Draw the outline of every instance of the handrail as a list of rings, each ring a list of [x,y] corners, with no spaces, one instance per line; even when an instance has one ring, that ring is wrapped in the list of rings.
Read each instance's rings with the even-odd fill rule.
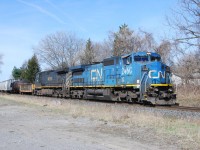
[[[146,89],[148,77],[148,73],[150,71],[144,72],[141,79],[140,86],[140,101],[142,97],[142,83],[146,74],[147,74],[147,76],[145,82],[145,91],[146,93]]]
[[[147,77],[145,81],[145,91],[146,93],[146,89],[147,81],[149,77],[147,74]],[[147,73],[148,73],[148,72],[147,71]]]
[[[143,73],[140,83],[140,101],[142,96],[141,90],[142,92],[142,82],[144,78],[144,77],[147,72]]]

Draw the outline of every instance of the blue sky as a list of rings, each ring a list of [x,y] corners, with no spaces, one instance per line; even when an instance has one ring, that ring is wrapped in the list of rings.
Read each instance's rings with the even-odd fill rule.
[[[152,33],[158,39],[163,36],[167,36],[171,33],[169,29],[165,24],[165,16],[172,11],[169,9],[176,7],[178,1],[174,0],[98,0],[26,0],[1,0],[0,5],[0,54],[3,54],[3,65],[1,66],[0,81],[8,79],[11,77],[11,73],[14,66],[21,67],[22,63],[30,58],[33,54],[32,47],[38,43],[45,35],[59,31],[73,32],[79,37],[85,39],[91,38],[94,41],[102,41],[107,38],[109,31],[117,31],[119,26],[125,22],[131,29],[136,30],[139,28]]]

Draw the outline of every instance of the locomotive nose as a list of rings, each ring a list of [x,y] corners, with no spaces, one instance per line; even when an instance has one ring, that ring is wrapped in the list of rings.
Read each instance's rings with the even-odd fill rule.
[[[149,71],[148,76],[151,80],[152,84],[161,84],[166,83],[166,65],[162,64],[164,63],[158,62],[152,62],[150,66],[149,67]]]

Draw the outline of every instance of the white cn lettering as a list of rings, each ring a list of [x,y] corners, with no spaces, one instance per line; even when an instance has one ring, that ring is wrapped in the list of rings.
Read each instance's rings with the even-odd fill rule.
[[[100,69],[100,72],[98,69],[94,69],[92,70],[91,71],[91,79],[92,81],[96,81],[98,78],[98,76],[101,81],[102,79],[102,69]]]
[[[148,74],[149,78],[161,78],[159,77],[164,78],[165,78],[165,71],[163,74],[162,71],[158,71],[158,73],[156,70],[150,70]],[[152,76],[152,73],[156,73],[157,72],[157,75],[156,76]]]

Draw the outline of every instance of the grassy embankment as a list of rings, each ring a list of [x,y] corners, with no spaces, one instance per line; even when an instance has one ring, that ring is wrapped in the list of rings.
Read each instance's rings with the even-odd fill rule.
[[[17,102],[23,105],[31,107],[35,107],[50,110],[54,113],[59,114],[69,115],[75,118],[80,117],[89,117],[90,119],[99,120],[105,122],[105,124],[113,123],[120,126],[128,126],[129,130],[123,133],[134,138],[135,134],[134,132],[140,131],[140,129],[145,133],[139,133],[140,135],[145,134],[149,136],[149,137],[142,136],[142,138],[147,139],[152,137],[159,139],[161,138],[170,144],[177,144],[180,148],[187,149],[200,149],[200,120],[186,119],[180,119],[173,117],[165,117],[141,110],[142,111],[135,111],[133,107],[124,105],[116,105],[114,104],[93,102],[68,100],[65,101],[60,99],[45,98],[39,97],[24,97],[20,96],[18,97],[10,95],[8,96],[0,96],[0,101],[1,101],[0,105],[9,101],[13,104]]]
[[[177,99],[178,103],[182,106],[200,107],[200,86],[198,87],[197,85],[196,87],[192,86],[182,86],[178,88],[177,89]]]

